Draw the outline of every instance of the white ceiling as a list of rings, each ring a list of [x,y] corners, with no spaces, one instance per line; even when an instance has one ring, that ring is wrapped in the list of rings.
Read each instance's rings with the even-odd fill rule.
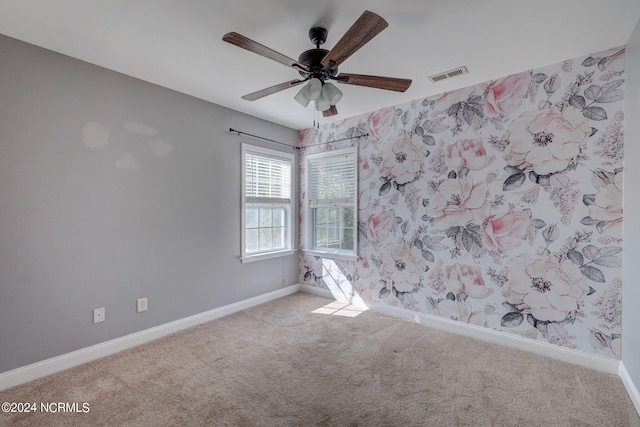
[[[339,114],[322,122],[337,120],[491,79],[626,44],[640,17],[640,0],[381,0],[0,0],[0,33],[21,40],[295,129],[311,128],[314,118],[312,108],[303,109],[293,99],[297,89],[289,89],[253,102],[241,99],[242,95],[297,78],[299,74],[292,69],[222,41],[224,33],[235,31],[294,59],[302,52],[313,47],[308,38],[308,30],[314,26],[325,26],[330,32],[324,48],[330,49],[365,9],[377,13],[388,21],[388,27],[340,66],[340,72],[408,78],[413,79],[411,87],[404,93],[346,85],[339,86],[345,95],[338,105]],[[463,65],[468,66],[469,74],[432,84],[427,77]]]

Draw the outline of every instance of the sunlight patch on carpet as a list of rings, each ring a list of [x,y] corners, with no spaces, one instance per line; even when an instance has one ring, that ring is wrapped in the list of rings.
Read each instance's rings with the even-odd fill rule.
[[[358,307],[340,302],[336,301],[329,303],[311,312],[313,313],[318,314],[332,315],[348,317],[355,317],[368,309],[364,307]]]

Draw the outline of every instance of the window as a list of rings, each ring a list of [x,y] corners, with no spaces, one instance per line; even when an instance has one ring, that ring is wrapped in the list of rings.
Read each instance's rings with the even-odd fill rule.
[[[272,257],[289,255],[294,252],[292,244],[293,205],[292,194],[292,178],[294,155],[249,145],[242,144],[243,170],[242,174],[244,194],[242,205],[243,216],[242,221],[242,262],[249,262]]]
[[[307,210],[307,252],[312,253],[316,252],[323,256],[332,255],[348,259],[355,259],[357,252],[357,149],[355,147],[346,149],[306,156],[307,198],[305,205]]]

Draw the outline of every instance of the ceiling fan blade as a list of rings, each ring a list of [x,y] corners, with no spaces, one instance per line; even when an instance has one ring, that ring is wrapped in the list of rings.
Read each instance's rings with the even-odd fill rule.
[[[335,105],[333,105],[328,109],[323,111],[323,117],[329,117],[339,114]]]
[[[325,67],[331,62],[330,68],[334,69],[388,26],[388,23],[380,16],[372,12],[366,10],[357,20],[323,59],[321,64]]]
[[[243,96],[241,98],[249,101],[253,101],[289,88],[300,84],[305,82],[305,80],[291,80],[291,81],[283,83],[267,88]]]
[[[295,67],[303,70],[307,70],[307,67],[299,62],[265,46],[250,39],[235,32],[230,32],[223,36],[222,40],[262,56],[280,63],[288,67]]]
[[[354,74],[341,73],[335,78],[338,83],[349,84],[369,87],[400,92],[404,92],[408,89],[412,82],[411,79],[394,78],[388,77]]]

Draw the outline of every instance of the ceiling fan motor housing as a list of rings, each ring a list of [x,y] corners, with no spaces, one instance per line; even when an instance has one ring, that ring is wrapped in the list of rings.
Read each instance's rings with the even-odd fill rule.
[[[318,78],[323,82],[328,79],[337,75],[337,68],[326,70],[321,63],[324,58],[329,52],[327,49],[320,49],[319,46],[325,43],[328,33],[326,29],[321,27],[314,27],[309,30],[309,38],[312,43],[316,45],[316,49],[311,49],[304,52],[299,56],[298,61],[306,66],[309,71],[301,70],[299,71],[302,77],[307,78]]]

